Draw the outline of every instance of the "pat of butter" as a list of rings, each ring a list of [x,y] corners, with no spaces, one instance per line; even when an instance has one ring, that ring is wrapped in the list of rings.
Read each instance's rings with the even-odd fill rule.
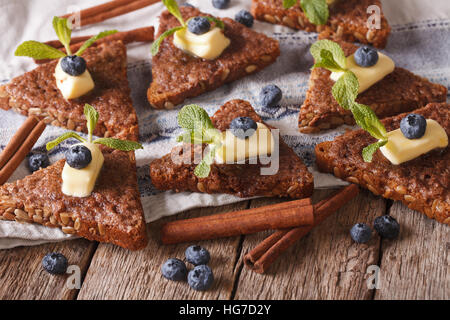
[[[215,157],[216,162],[221,163],[233,163],[260,156],[269,156],[274,148],[274,139],[270,130],[268,127],[261,123],[257,123],[257,128],[253,135],[246,139],[242,139],[238,138],[229,130],[222,133],[222,146],[217,151]]]
[[[220,56],[224,50],[230,45],[230,39],[225,37],[221,29],[216,27],[211,30],[203,34],[199,35],[189,32],[187,28],[179,30],[175,33],[173,42],[176,47],[193,55],[202,58],[210,60],[214,59]]]
[[[70,99],[74,99],[84,95],[90,91],[94,88],[94,83],[90,74],[87,68],[84,73],[78,76],[72,76],[63,71],[60,60],[56,66],[54,75],[56,80],[56,84],[63,96],[66,100]]]
[[[431,119],[426,119],[427,127],[424,136],[418,139],[409,139],[404,136],[400,129],[395,130],[387,133],[388,141],[386,145],[380,148],[381,153],[393,164],[397,165],[407,161],[411,160],[436,148],[445,148],[448,144],[448,137],[445,131],[439,123]]]
[[[375,65],[370,67],[362,67],[357,64],[354,59],[354,55],[347,57],[346,61],[347,65],[347,69],[353,72],[357,78],[359,83],[359,89],[358,94],[366,90],[377,82],[383,79],[387,75],[394,71],[395,65],[392,59],[382,53],[378,52],[379,59]],[[337,81],[343,74],[343,72],[332,72],[330,76],[331,80]]]
[[[92,192],[103,165],[104,159],[102,152],[97,145],[90,143],[81,143],[91,151],[92,159],[88,166],[82,169],[76,169],[69,166],[66,161],[62,173],[62,178],[63,182],[62,187],[62,191],[65,195],[77,197],[88,197]]]

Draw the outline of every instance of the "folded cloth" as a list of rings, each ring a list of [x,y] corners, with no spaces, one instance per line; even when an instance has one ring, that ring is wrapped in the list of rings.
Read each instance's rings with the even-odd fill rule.
[[[248,100],[267,123],[280,129],[282,137],[302,158],[315,175],[315,188],[330,188],[347,184],[330,175],[318,173],[314,168],[314,146],[321,141],[329,140],[344,131],[344,127],[314,135],[298,134],[297,126],[299,107],[304,99],[308,84],[309,70],[312,64],[309,47],[316,39],[316,35],[262,22],[256,21],[252,28],[280,40],[281,55],[275,64],[258,73],[196,98],[187,100],[184,104],[195,103],[205,108],[211,116],[225,101],[238,98]],[[232,203],[243,199],[234,196],[222,194],[214,195],[191,193],[159,192],[152,186],[149,175],[149,162],[169,152],[176,142],[174,138],[182,132],[177,126],[177,108],[173,110],[153,110],[146,100],[146,91],[151,80],[151,64],[149,44],[133,44],[128,46],[128,73],[134,106],[138,114],[140,129],[140,139],[145,148],[136,152],[139,185],[147,223],[195,207],[217,206]],[[433,0],[425,2],[418,0],[383,1],[383,10],[392,27],[392,32],[385,50],[397,64],[434,81],[450,87],[450,58],[448,54],[450,39],[450,2],[446,0]],[[0,57],[3,65],[0,71],[0,83],[4,83],[13,77],[31,69],[35,66],[31,59],[12,56],[19,42],[32,39],[42,41],[56,39],[51,23],[52,16],[58,15],[97,4],[94,0],[77,1],[77,6],[73,6],[73,0],[20,0],[14,1],[0,0],[0,22],[3,30],[9,30],[1,35]],[[0,249],[65,240],[75,238],[62,233],[59,229],[0,220]],[[75,31],[73,35],[86,35],[109,29],[127,30],[149,25],[157,25],[159,15],[164,8],[160,2],[149,7]],[[4,147],[25,118],[10,111],[0,111],[0,151]],[[188,1],[203,11],[222,17],[232,17],[241,9],[250,9],[250,1],[240,0],[232,1],[229,9],[223,10],[214,9],[210,1]],[[258,93],[266,84],[276,84],[284,93],[279,108],[262,108],[258,101]],[[62,128],[48,126],[36,144],[34,149],[43,149],[46,142],[64,132]],[[12,176],[10,181],[22,178],[30,173],[24,161]],[[57,147],[51,155],[52,162],[63,157]],[[17,20],[16,12],[21,12],[22,18]]]

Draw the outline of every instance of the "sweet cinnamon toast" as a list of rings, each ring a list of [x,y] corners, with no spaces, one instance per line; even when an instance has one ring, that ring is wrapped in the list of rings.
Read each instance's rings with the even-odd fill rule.
[[[403,68],[396,67],[394,71],[372,86],[365,91],[359,94],[356,101],[369,106],[373,109],[379,118],[383,118],[420,108],[431,102],[446,102],[447,88],[439,84],[432,83],[423,77],[418,76]],[[314,133],[324,129],[335,128],[343,124],[354,125],[355,123],[351,112],[340,107],[332,95],[332,88],[335,82],[330,79],[330,71],[322,68],[314,68],[311,72],[308,90],[306,94],[306,98],[300,110],[299,117],[299,131],[305,133]],[[359,48],[355,45],[347,42],[338,41],[347,57],[352,54]]]
[[[9,83],[0,87],[0,108],[5,110],[12,109],[23,115],[34,115],[48,124],[63,127],[68,129],[87,133],[86,122],[83,113],[84,107],[86,103],[93,105],[101,113],[94,135],[102,137],[115,137],[137,141],[139,133],[137,117],[131,99],[127,76],[127,67],[126,48],[120,40],[114,42],[102,43],[88,49],[82,54],[87,63],[87,67],[95,83],[95,88],[89,93],[77,99],[65,100],[56,85],[56,81],[54,76],[57,59],[39,66],[33,70],[15,78]]]
[[[381,1],[377,0],[336,0],[334,4],[329,5],[329,18],[326,25],[315,25],[310,22],[301,9],[298,4],[288,9],[283,8],[283,0],[252,0],[252,13],[256,19],[271,23],[284,25],[296,29],[304,30],[310,32],[324,32],[327,38],[334,40],[344,40],[350,42],[358,41],[365,44],[370,44],[379,48],[384,48],[386,44],[391,29],[382,11]],[[374,4],[380,8],[380,29],[369,29],[367,26],[367,21],[370,15],[366,12],[368,7]]]
[[[173,45],[173,36],[168,37],[162,42],[157,55],[152,58],[152,82],[147,92],[149,102],[154,108],[163,109],[161,108],[171,109],[188,98],[197,96],[205,92],[213,90],[223,85],[259,71],[273,63],[280,54],[279,45],[277,41],[254,31],[229,18],[222,18],[225,25],[224,35],[231,40],[230,46],[217,58],[213,60],[207,60],[191,56]],[[178,20],[166,10],[160,17],[160,23],[158,31],[158,37],[167,30],[179,25]],[[179,7],[185,21],[191,17],[207,15],[192,7]]]
[[[90,196],[82,198],[67,196],[62,193],[61,188],[62,182],[61,173],[66,160],[61,160],[50,166],[20,180],[0,186],[0,219],[41,224],[50,227],[60,227],[63,232],[80,236],[90,240],[112,243],[133,250],[144,248],[147,242],[146,227],[138,189],[134,153],[128,153],[101,147],[104,155],[104,165],[93,192]]]
[[[365,130],[354,130],[338,137],[333,141],[328,141],[317,145],[315,149],[317,165],[321,171],[331,173],[340,178],[350,182],[359,184],[374,193],[389,199],[401,201],[410,208],[424,213],[429,217],[443,223],[450,225],[450,147],[434,150],[417,158],[399,165],[394,165],[382,155],[381,151],[377,150],[371,163],[364,162],[361,153],[363,148],[376,141]],[[450,135],[450,104],[444,103],[430,103],[426,107],[413,111],[427,118],[436,120],[446,131],[447,135]],[[382,120],[388,132],[399,128],[400,120],[408,114],[406,113]]]
[[[193,158],[193,154],[202,152],[203,147],[196,144],[189,154],[184,154],[182,145],[175,147],[170,153],[159,159],[154,160],[150,165],[150,173],[154,186],[161,190],[188,191],[210,193],[226,193],[236,195],[240,197],[265,196],[273,196],[297,198],[309,197],[313,191],[313,177],[301,160],[280,138],[279,145],[279,171],[273,175],[261,175],[260,171],[262,164],[221,164],[213,163],[208,178],[199,178],[194,175],[195,164],[185,164]],[[257,122],[262,122],[261,118],[247,101],[241,100],[232,100],[223,105],[211,118],[216,129],[223,131],[228,129],[231,121],[237,117],[250,117]],[[173,159],[178,159],[174,163]]]

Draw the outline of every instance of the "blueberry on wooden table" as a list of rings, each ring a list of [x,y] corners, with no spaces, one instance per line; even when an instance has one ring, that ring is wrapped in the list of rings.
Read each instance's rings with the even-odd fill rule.
[[[28,165],[31,172],[34,172],[46,167],[49,166],[50,162],[47,154],[45,153],[33,153],[28,159]]]
[[[192,245],[187,248],[185,252],[186,260],[190,263],[196,266],[197,265],[207,265],[210,259],[210,253],[204,248],[200,246],[196,245]]]
[[[170,258],[162,265],[161,270],[163,276],[167,279],[175,281],[182,281],[186,279],[187,273],[187,268],[184,262],[178,259],[174,258]]]
[[[211,268],[206,265],[199,265],[189,272],[188,277],[188,282],[189,286],[195,290],[199,291],[203,291],[207,290],[212,286],[214,279],[213,274]]]
[[[367,225],[363,223],[357,223],[351,228],[350,233],[351,237],[355,242],[360,243],[364,243],[368,242],[371,238],[372,231],[370,227]]]
[[[398,222],[392,217],[388,215],[382,215],[384,216],[377,217],[374,222],[374,228],[381,237],[389,239],[393,239],[398,237],[400,229],[400,226]]]
[[[46,255],[45,255],[42,261],[42,265],[44,269],[48,272],[52,274],[65,274],[67,270],[68,265],[68,261],[66,257],[60,253],[50,253]]]
[[[188,30],[192,33],[199,35],[203,34],[209,31],[211,26],[210,23],[207,18],[198,16],[193,18],[188,21]]]
[[[235,16],[235,20],[240,23],[244,25],[249,28],[253,26],[254,21],[254,17],[252,15],[249,11],[242,9],[244,10],[240,10]]]
[[[356,63],[357,64],[362,67],[370,67],[375,65],[378,61],[379,56],[377,51],[371,48],[366,46],[361,46],[363,47],[358,48],[354,54],[354,59]]]
[[[262,88],[261,93],[260,91],[259,98],[260,104],[264,107],[268,108],[269,107],[274,107],[281,101],[282,97],[282,92],[281,90],[278,86],[271,84]]]
[[[89,164],[92,160],[92,156],[91,152],[86,146],[82,145],[78,144],[80,145],[75,145],[70,148],[69,149],[66,153],[65,155],[66,157],[66,161],[69,166],[76,169],[82,169],[88,166]]]
[[[257,129],[257,125],[256,123],[252,118],[248,117],[238,117],[234,119],[231,122],[229,127],[233,135],[239,138],[240,139],[244,139],[248,138],[254,134]]]
[[[87,67],[85,59],[76,55],[71,55],[73,56],[67,56],[61,59],[61,67],[64,72],[72,76],[78,76],[82,74],[86,71],[86,67]]]
[[[425,133],[427,125],[426,119],[422,115],[416,114],[409,114],[401,120],[400,125],[400,129],[402,133],[406,138],[411,139],[418,139],[422,137]]]

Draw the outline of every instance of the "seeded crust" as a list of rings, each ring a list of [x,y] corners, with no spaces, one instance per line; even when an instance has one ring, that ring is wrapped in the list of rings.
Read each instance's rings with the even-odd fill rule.
[[[137,141],[139,133],[137,117],[131,99],[127,76],[127,69],[126,48],[121,41],[115,41],[88,48],[83,55],[87,63],[87,67],[95,83],[93,91],[82,97],[68,101],[64,99],[56,85],[56,81],[54,77],[55,68],[58,61],[54,60],[39,66],[35,69],[11,80],[9,84],[0,87],[0,108],[5,110],[12,109],[25,116],[34,115],[48,124],[63,127],[68,129],[87,133],[86,121],[83,112],[85,103],[93,105],[99,113],[100,117],[94,135],[102,137],[115,137]]]
[[[51,227],[60,227],[63,232],[80,236],[90,240],[112,243],[131,250],[143,249],[147,243],[147,237],[144,216],[137,184],[136,166],[133,158],[130,158],[131,153],[102,148],[105,160],[103,168],[93,192],[90,196],[84,198],[72,197],[64,195],[61,190],[62,180],[61,175],[65,160],[61,160],[50,166],[20,180],[0,186],[0,220],[14,220],[20,222],[36,223]]]
[[[217,59],[209,60],[194,57],[173,46],[173,35],[167,38],[162,42],[158,54],[152,59],[152,72],[153,80],[148,91],[148,100],[153,107],[160,109],[164,108],[169,109],[181,103],[187,98],[197,96],[205,92],[213,90],[225,84],[259,71],[273,63],[280,54],[279,45],[277,41],[254,31],[231,19],[224,18],[225,29],[224,33],[232,42]],[[160,17],[160,24],[158,32],[158,36],[167,30],[179,25],[178,20],[165,10]],[[180,7],[181,12],[185,21],[191,17],[202,15],[207,16],[196,8]]]
[[[403,68],[396,67],[393,72],[363,92],[358,95],[356,101],[369,106],[373,109],[379,118],[383,118],[423,107],[428,103],[435,102],[446,102],[447,88],[439,84],[435,84],[422,77],[420,77]],[[300,110],[299,117],[299,131],[305,133],[315,133],[325,129],[335,128],[343,124],[354,125],[354,119],[350,111],[345,110],[341,108],[332,95],[332,88],[334,81],[330,79],[330,71],[322,68],[316,68],[311,71],[309,83],[309,88],[306,94],[306,98]],[[343,49],[347,57],[352,54],[359,48],[353,44],[345,42],[338,42]]]
[[[368,29],[366,23],[370,15],[365,12],[370,5],[376,5],[381,9],[381,2],[378,0],[338,0],[333,4],[329,6],[330,13],[327,25],[317,26],[311,23],[297,4],[289,9],[284,9],[282,4],[284,0],[252,0],[252,13],[256,19],[271,23],[284,25],[296,29],[304,30],[310,32],[323,32],[327,37],[331,37],[334,40],[344,40],[350,42],[358,41],[365,44],[370,44],[379,48],[384,48],[391,29],[381,10],[380,22],[381,29]]]
[[[331,173],[340,178],[350,182],[359,184],[374,193],[389,199],[401,201],[410,208],[424,213],[430,218],[435,219],[441,223],[450,224],[450,148],[437,149],[410,161],[397,165],[392,165],[382,154],[379,150],[375,153],[371,163],[364,162],[361,155],[362,149],[376,140],[363,130],[355,130],[338,137],[334,140],[318,144],[315,149],[317,165],[321,171]],[[450,137],[450,104],[442,103],[432,103],[413,112],[421,114],[426,118],[434,119],[443,127]],[[400,121],[407,113],[382,120],[388,131],[398,129]]]
[[[274,196],[296,198],[304,198],[310,196],[313,191],[313,177],[301,160],[280,138],[279,171],[274,175],[260,175],[261,164],[212,164],[210,175],[206,178],[197,178],[194,174],[195,164],[183,164],[194,158],[194,154],[200,155],[204,146],[196,145],[189,154],[184,154],[182,146],[174,147],[170,153],[159,159],[153,161],[150,165],[150,173],[154,186],[161,190],[188,191],[210,193],[226,193],[236,195],[240,197],[265,196],[270,197]],[[223,105],[214,115],[211,119],[215,127],[222,131],[228,129],[230,123],[235,117],[247,116],[258,122],[263,122],[246,100],[232,100]]]

